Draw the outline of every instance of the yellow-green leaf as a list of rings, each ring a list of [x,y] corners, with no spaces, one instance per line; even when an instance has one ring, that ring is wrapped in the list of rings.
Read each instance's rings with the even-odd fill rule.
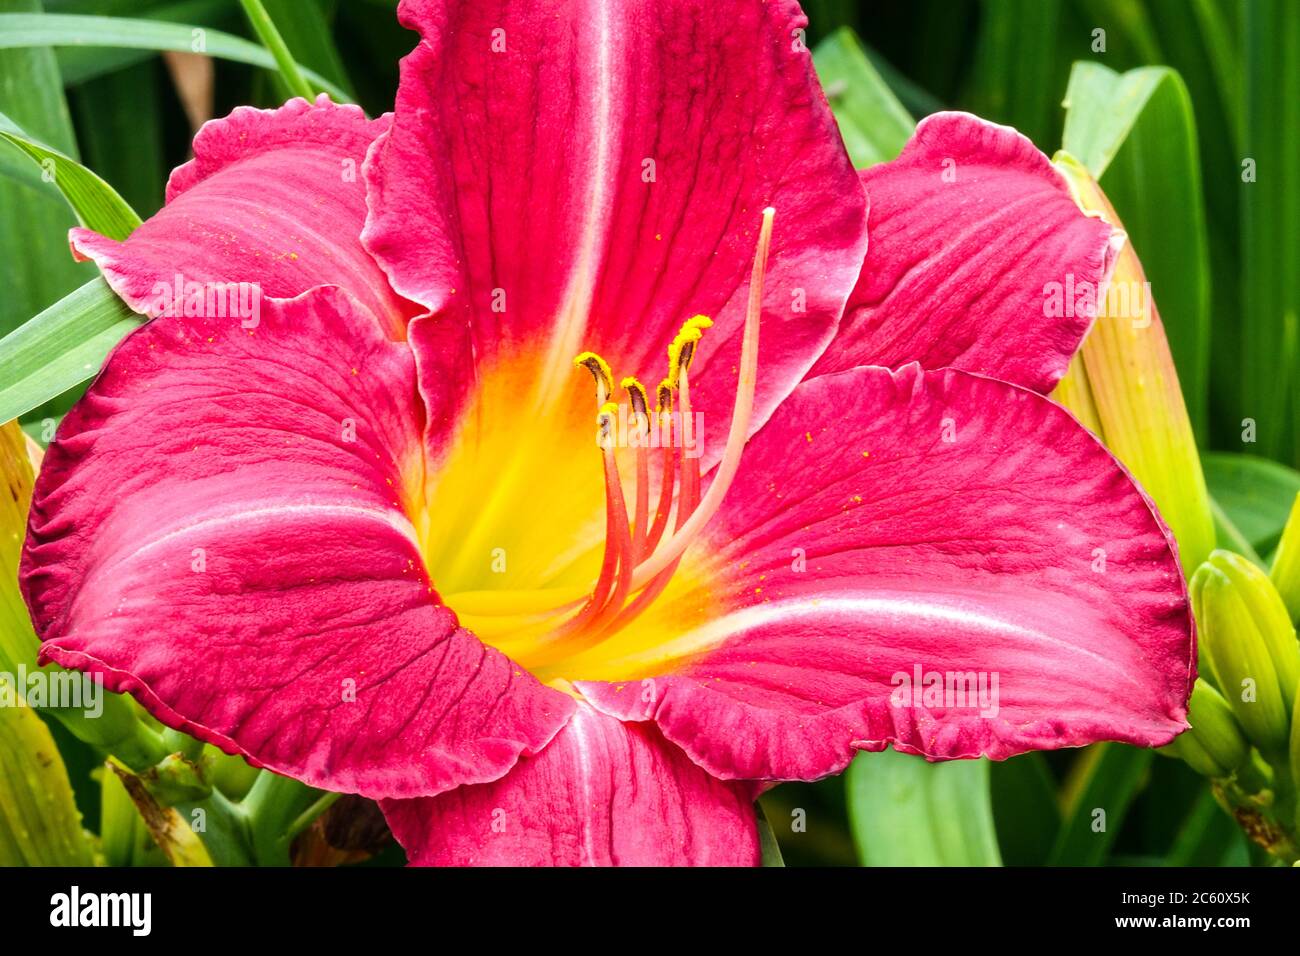
[[[88,866],[94,863],[92,845],[82,826],[66,769],[48,728],[34,711],[24,706],[0,706],[0,866]],[[7,677],[0,674],[0,681],[8,681]]]

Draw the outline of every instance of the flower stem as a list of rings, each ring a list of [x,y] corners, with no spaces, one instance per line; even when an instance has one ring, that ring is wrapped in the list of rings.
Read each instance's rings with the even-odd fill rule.
[[[340,794],[320,791],[293,779],[262,770],[240,806],[248,822],[253,855],[258,865],[289,865],[289,848],[294,838],[334,802]]]
[[[316,93],[306,79],[271,18],[260,0],[241,0],[241,4],[250,23],[261,41],[276,61],[280,74],[292,95],[302,97],[310,101],[314,99]]]

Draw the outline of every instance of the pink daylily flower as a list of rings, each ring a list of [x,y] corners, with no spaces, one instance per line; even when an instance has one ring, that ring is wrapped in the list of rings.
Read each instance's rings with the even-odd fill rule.
[[[404,1],[399,16],[422,37],[403,64],[395,114],[375,120],[326,100],[236,112],[205,127],[168,185],[167,205],[123,243],[75,229],[71,241],[135,310],[156,313],[159,289],[175,283],[256,282],[264,294],[256,327],[199,307],[154,319],[125,340],[61,427],[38,478],[21,578],[46,660],[98,674],[167,724],[284,775],[377,799],[412,863],[755,864],[759,852],[752,798],[775,781],[816,779],[842,771],[858,750],[896,749],[940,760],[1114,741],[1160,746],[1183,729],[1195,658],[1190,611],[1173,541],[1147,497],[1109,453],[1046,393],[1063,373],[1093,316],[1045,317],[1045,284],[1107,279],[1116,238],[1105,221],[1082,214],[1046,158],[1016,132],[955,112],[927,118],[897,161],[855,173],[797,36],[805,21],[796,3]],[[900,691],[915,674],[987,676],[997,696],[978,703]],[[671,407],[668,448],[638,443]]]

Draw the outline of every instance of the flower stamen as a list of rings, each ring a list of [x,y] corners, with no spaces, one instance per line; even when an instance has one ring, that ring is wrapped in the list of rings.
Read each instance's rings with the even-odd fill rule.
[[[676,481],[676,458],[672,426],[673,387],[666,378],[658,387],[656,413],[661,438],[665,438],[663,445],[661,486],[659,499],[654,520],[647,537],[643,557],[655,550],[667,525],[672,508]]]
[[[632,376],[622,379],[621,386],[627,391],[640,438],[635,449],[635,467],[636,479],[632,545],[632,562],[634,566],[646,554],[645,547],[648,532],[649,490],[649,462],[650,420],[648,412],[646,391],[639,381]]]
[[[560,636],[566,636],[581,632],[598,619],[613,598],[621,606],[631,582],[632,556],[632,544],[628,517],[614,451],[614,424],[618,409],[612,402],[602,406],[597,418],[602,451],[606,490],[606,534],[604,558],[598,579],[590,597],[575,616],[561,627]]]
[[[600,406],[597,419],[606,491],[606,540],[599,576],[586,601],[542,641],[533,663],[544,665],[595,646],[642,614],[668,586],[686,551],[717,511],[737,472],[751,422],[757,378],[757,359],[763,287],[770,248],[774,210],[764,209],[751,276],[742,341],[737,389],[726,447],[703,497],[699,458],[688,453],[693,428],[690,369],[703,333],[714,323],[701,314],[686,320],[668,348],[668,375],[657,388],[654,423],[664,443],[658,504],[651,522],[649,509],[651,424],[647,392],[637,379],[627,376],[619,384],[627,392],[639,440],[635,450],[636,487],[631,517],[628,511],[615,454],[617,405],[610,401],[614,380],[609,364],[595,352],[582,352],[573,362],[592,373]],[[559,614],[577,606],[573,602],[553,609]],[[674,516],[672,534],[667,533],[670,516]]]
[[[611,398],[613,391],[613,375],[609,364],[600,356],[593,352],[588,351],[580,354],[574,359],[574,366],[587,368],[595,379],[597,390],[597,407],[603,407]]]
[[[763,213],[763,219],[751,276],[744,331],[736,400],[726,446],[708,491],[683,525],[637,569],[632,585],[634,590],[645,585],[683,553],[717,511],[738,470],[741,455],[748,438],[757,378],[757,359],[763,288],[770,247],[774,210],[769,206]],[[681,393],[684,402],[686,397],[684,388]]]

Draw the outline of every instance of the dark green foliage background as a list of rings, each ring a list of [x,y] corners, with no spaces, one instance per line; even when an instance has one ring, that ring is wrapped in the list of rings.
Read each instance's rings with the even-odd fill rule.
[[[916,119],[939,109],[964,109],[1023,130],[1049,155],[1061,145],[1064,93],[1074,60],[1095,60],[1117,71],[1163,63],[1180,71],[1193,103],[1209,258],[1209,334],[1187,334],[1188,317],[1163,310],[1203,448],[1212,492],[1263,555],[1271,548],[1300,481],[1300,397],[1295,376],[1300,285],[1300,0],[807,0],[810,45],[850,26],[899,100]],[[895,753],[863,756],[846,778],[777,788],[761,801],[786,861],[791,864],[938,863],[1206,865],[1258,862],[1201,779],[1180,763],[1119,745],[933,768]],[[130,49],[0,50],[0,109],[36,137],[82,160],[146,217],[159,208],[168,171],[186,159],[191,130],[159,55]],[[399,60],[415,42],[395,21],[393,0],[264,0],[296,58],[349,92],[373,115],[392,108]],[[54,188],[0,176],[0,334],[9,331],[93,276],[93,266],[72,264],[65,233],[74,220]],[[44,0],[46,12],[159,18],[254,37],[236,0]],[[288,93],[278,75],[218,60],[215,115],[242,104],[275,105]],[[86,747],[55,727],[87,821],[98,819],[98,790],[88,776],[97,761]],[[41,0],[0,0],[0,13],[37,12]],[[1120,214],[1158,223],[1166,209],[1134,207]],[[1107,808],[1108,830],[1099,836],[1089,824],[1093,807]],[[1242,444],[1244,419],[1257,422],[1258,442]],[[35,422],[66,408],[72,395],[31,416]],[[1242,182],[1242,161],[1256,162],[1257,181]],[[1097,29],[1105,30],[1105,52],[1094,50]],[[1192,262],[1179,274],[1195,281]]]

